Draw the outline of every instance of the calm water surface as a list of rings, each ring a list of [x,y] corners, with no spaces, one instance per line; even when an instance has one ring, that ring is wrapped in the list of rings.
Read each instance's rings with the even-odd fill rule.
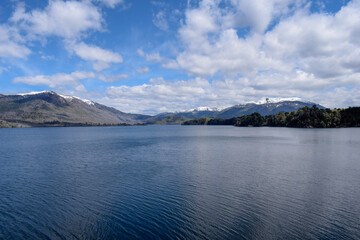
[[[209,239],[360,239],[360,129],[298,129],[276,128],[239,128],[224,126],[140,126],[130,127],[0,129],[0,239]]]

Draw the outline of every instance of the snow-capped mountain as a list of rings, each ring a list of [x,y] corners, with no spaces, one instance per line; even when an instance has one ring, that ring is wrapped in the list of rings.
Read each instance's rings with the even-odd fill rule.
[[[324,107],[315,103],[302,101],[298,98],[284,99],[276,98],[274,99],[267,99],[252,103],[241,104],[237,105],[224,109],[217,114],[216,117],[225,119],[229,118],[238,117],[251,114],[257,112],[264,116],[274,114],[281,112],[290,112],[295,111],[301,108],[306,106],[311,107],[315,105],[320,108],[324,108]]]
[[[258,101],[254,102],[248,102],[250,103],[254,103],[260,105],[260,104],[275,103],[285,102],[285,101],[287,102],[302,101],[302,99],[297,97],[289,98],[282,98],[279,97],[275,98],[264,98]]]
[[[199,111],[197,112],[206,111],[219,111],[223,109],[219,108],[214,108],[202,106],[203,107],[199,107],[185,111],[183,112],[188,112]]]
[[[16,94],[14,95],[23,96],[27,96],[43,94],[55,94],[69,101],[71,101],[75,99],[82,101],[90,105],[94,105],[96,103],[90,100],[80,98],[75,96],[71,96],[63,95],[56,93],[52,91],[38,91],[36,92],[22,93]]]
[[[220,112],[223,110],[231,108],[237,106],[249,106],[250,104],[254,104],[259,105],[275,103],[292,102],[299,102],[312,104],[311,107],[314,103],[302,101],[302,99],[297,97],[289,98],[282,98],[278,97],[276,98],[262,98],[261,100],[257,101],[252,101],[242,104],[240,104],[223,108],[210,107],[204,106],[199,107],[188,110],[176,112],[171,112],[174,114],[184,113],[195,112]]]
[[[11,123],[21,124],[19,126],[32,126],[73,125],[96,125],[96,124],[145,123],[150,116],[135,114],[130,114],[122,112],[114,108],[108,107],[89,100],[87,100],[72,96],[67,96],[58,94],[52,91],[43,91],[41,92],[35,92],[10,95],[0,95],[0,120],[6,121],[11,125]]]
[[[161,122],[162,119],[167,118],[174,119],[177,121],[184,118],[193,119],[205,117],[227,119],[235,117],[239,117],[257,112],[264,116],[266,115],[275,114],[279,112],[289,112],[298,110],[298,109],[306,106],[309,107],[316,105],[320,108],[324,108],[323,106],[310,102],[303,101],[299,98],[264,98],[259,101],[255,102],[244,103],[221,109],[216,108],[204,107],[197,108],[186,111],[177,112],[169,113],[163,113],[158,115],[154,117],[155,121]]]
[[[250,114],[257,112],[263,115],[275,114],[279,112],[286,112],[295,111],[305,106],[312,107],[315,103],[301,101],[299,98],[266,98],[256,102],[241,104],[222,109],[207,107],[200,107],[185,111],[169,113],[163,113],[153,116],[125,113],[113,108],[88,100],[73,96],[69,96],[58,94],[52,91],[43,91],[41,92],[34,92],[11,95],[0,95],[0,127],[2,122],[10,123],[6,126],[45,126],[60,125],[58,126],[109,124],[113,124],[128,123],[126,124],[141,123],[179,124],[187,120],[205,117],[226,119]],[[317,105],[320,109],[324,107]]]

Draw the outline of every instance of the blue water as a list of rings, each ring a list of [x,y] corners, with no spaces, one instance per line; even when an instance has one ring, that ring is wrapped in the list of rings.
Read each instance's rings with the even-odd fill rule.
[[[0,239],[360,239],[360,128],[338,129],[239,128],[226,126],[137,126],[132,127],[48,128],[14,129],[0,129]]]

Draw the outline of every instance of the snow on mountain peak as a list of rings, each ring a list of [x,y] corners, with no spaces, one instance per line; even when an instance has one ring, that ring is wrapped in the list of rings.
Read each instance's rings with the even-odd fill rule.
[[[221,109],[217,108],[203,107],[205,106],[201,107],[199,107],[189,110],[189,112],[194,111],[218,111]]]
[[[258,101],[254,102],[250,102],[250,103],[254,103],[260,105],[260,104],[273,103],[277,103],[287,101],[302,101],[301,98],[296,97],[290,98],[283,98],[277,97],[275,98],[264,98]]]
[[[74,96],[70,96],[58,94],[60,96],[66,99],[72,101],[70,100],[76,99],[81,101],[89,105],[93,105],[96,103],[90,100],[84,99]]]
[[[58,94],[52,91],[38,91],[36,92],[23,93],[17,94],[15,95],[23,96],[36,95],[45,93],[54,94],[55,94],[65,99],[70,101],[74,99],[80,100],[81,101],[89,105],[93,105],[96,104],[92,101],[86,99],[82,99],[78,97],[72,96],[70,96]]]
[[[302,99],[297,97],[287,98],[275,97],[277,98],[262,98],[261,100],[257,101],[253,101],[242,104],[238,104],[240,105],[253,104],[262,105],[260,104],[275,103],[280,103],[286,101],[302,101]],[[174,112],[172,113],[191,112],[212,111],[221,111],[225,109],[231,108],[233,106],[221,108],[214,108],[203,106],[201,107],[199,107],[188,110]]]
[[[32,92],[26,93],[22,93],[16,94],[14,95],[24,96],[35,95],[45,93],[55,93],[51,91],[34,91]]]

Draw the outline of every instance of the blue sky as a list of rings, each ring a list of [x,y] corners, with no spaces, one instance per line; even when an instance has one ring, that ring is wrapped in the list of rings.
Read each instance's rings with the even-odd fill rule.
[[[316,102],[329,107],[343,107],[360,105],[360,1],[330,0],[317,1],[299,0],[184,0],[174,1],[116,0],[31,0],[27,1],[3,0],[0,6],[0,93],[7,94],[47,90],[89,99],[129,112],[153,114],[165,111],[185,110],[202,106],[221,107],[257,100],[267,97],[299,97],[304,100]]]

